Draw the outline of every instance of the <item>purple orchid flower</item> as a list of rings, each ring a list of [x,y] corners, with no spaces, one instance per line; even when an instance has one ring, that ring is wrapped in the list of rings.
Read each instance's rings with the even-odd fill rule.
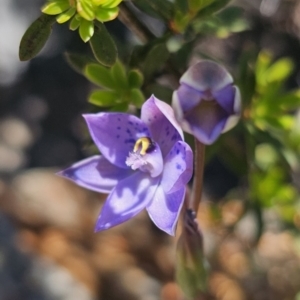
[[[233,85],[233,79],[229,73],[221,66],[214,62],[207,60],[203,60],[192,66],[184,73],[180,80],[180,87],[173,94],[173,98],[172,102],[176,118],[186,132],[193,134],[198,140],[204,144],[212,144],[218,138],[220,134],[230,129],[236,125],[240,116],[241,106],[240,93],[238,88]]]
[[[162,230],[169,234],[174,235],[178,218],[183,202],[185,194],[185,186],[192,176],[193,155],[191,149],[183,140],[183,133],[174,116],[172,108],[167,104],[152,96],[143,104],[140,119],[133,115],[122,113],[108,113],[88,114],[84,115],[92,138],[102,155],[97,155],[83,160],[60,172],[58,174],[71,180],[77,184],[91,190],[103,193],[110,193],[103,207],[96,224],[95,231],[105,230],[124,222],[135,216],[145,208],[153,222]]]

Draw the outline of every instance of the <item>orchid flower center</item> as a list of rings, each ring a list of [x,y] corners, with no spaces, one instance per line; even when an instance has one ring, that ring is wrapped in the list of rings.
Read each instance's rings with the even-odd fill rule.
[[[144,172],[149,172],[152,177],[156,177],[161,173],[163,165],[163,161],[159,147],[151,138],[147,137],[142,137],[136,141],[132,152],[130,152],[125,162],[127,166],[131,167],[132,170],[136,170],[138,169]]]

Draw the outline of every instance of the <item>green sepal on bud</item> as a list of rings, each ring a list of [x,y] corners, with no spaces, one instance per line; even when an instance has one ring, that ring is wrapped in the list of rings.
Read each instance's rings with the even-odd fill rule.
[[[177,282],[188,299],[192,300],[196,299],[206,291],[207,279],[207,271],[203,248],[203,238],[197,221],[195,212],[189,209],[184,212],[184,222],[181,236],[178,241],[176,257],[176,276]]]

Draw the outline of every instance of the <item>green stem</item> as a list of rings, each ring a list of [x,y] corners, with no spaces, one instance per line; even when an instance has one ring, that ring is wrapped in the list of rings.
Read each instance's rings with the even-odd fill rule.
[[[203,180],[204,163],[205,155],[205,146],[204,144],[200,142],[195,138],[194,140],[195,142],[195,155],[194,172],[193,187],[192,196],[190,204],[190,207],[197,213],[199,205],[201,201],[202,192]]]

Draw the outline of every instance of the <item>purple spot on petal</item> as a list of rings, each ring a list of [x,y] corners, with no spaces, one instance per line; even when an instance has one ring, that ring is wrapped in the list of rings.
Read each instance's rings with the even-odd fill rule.
[[[116,128],[119,130],[122,128],[119,126]]]
[[[120,136],[121,135],[117,135],[116,138],[119,138]]]
[[[176,169],[181,170],[181,165],[177,163],[176,165]]]
[[[123,141],[125,142],[124,143],[128,144],[129,143],[133,143],[133,145],[136,141],[133,139],[127,139]]]
[[[180,151],[181,150],[177,149],[176,154],[178,155]]]
[[[171,139],[173,141],[177,139],[177,134],[174,134]]]

